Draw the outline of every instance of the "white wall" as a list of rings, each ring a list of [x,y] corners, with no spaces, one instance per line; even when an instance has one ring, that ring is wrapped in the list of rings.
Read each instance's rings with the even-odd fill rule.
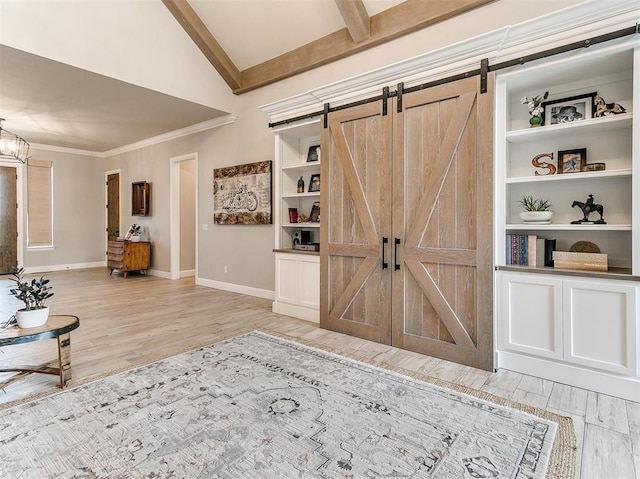
[[[54,245],[53,249],[27,249],[26,245],[27,211],[23,208],[25,233],[22,238],[24,255],[23,266],[28,269],[37,269],[44,272],[49,267],[56,269],[75,268],[85,266],[93,266],[105,262],[105,226],[104,159],[88,156],[43,150],[31,149],[30,158],[38,160],[52,160],[53,176],[53,233]],[[22,202],[26,207],[27,189],[25,184]]]

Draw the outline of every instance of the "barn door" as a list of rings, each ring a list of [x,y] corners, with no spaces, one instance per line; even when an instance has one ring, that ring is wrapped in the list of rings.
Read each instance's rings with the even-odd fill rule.
[[[394,116],[394,203],[393,222],[394,238],[400,238],[399,255],[400,269],[393,274],[393,345],[402,348],[485,369],[493,369],[492,268],[493,171],[492,166],[493,94],[491,77],[488,93],[479,94],[479,78],[471,78],[403,96],[403,111]]]
[[[328,127],[323,130],[322,149],[321,194],[321,327],[388,344],[391,340],[391,312],[390,293],[391,281],[389,265],[391,261],[391,116],[381,116],[381,104],[377,102],[329,114]],[[386,258],[382,259],[383,245]]]
[[[0,270],[0,274],[5,274],[10,272],[12,267],[18,266],[17,259],[17,184],[16,169],[11,167],[0,167]]]
[[[107,174],[107,232],[108,242],[118,238],[120,234],[119,227],[120,220],[119,213],[119,173]]]

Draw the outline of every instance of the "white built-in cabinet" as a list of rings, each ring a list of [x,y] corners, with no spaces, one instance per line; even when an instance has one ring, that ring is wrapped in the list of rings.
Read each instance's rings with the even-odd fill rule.
[[[320,277],[319,252],[298,251],[293,249],[294,241],[303,241],[306,237],[310,243],[320,243],[320,222],[291,223],[289,213],[289,209],[295,209],[298,215],[310,216],[313,206],[320,203],[320,191],[309,191],[312,177],[320,174],[321,156],[315,161],[308,161],[309,149],[320,145],[321,122],[320,118],[281,127],[275,131],[274,207],[275,235],[275,298],[272,309],[275,312],[314,322],[319,322]],[[304,183],[304,190],[300,193],[297,186],[301,177]]]
[[[500,367],[635,400],[640,397],[640,53],[638,40],[632,39],[549,58],[499,73],[496,78],[495,181],[495,235],[497,363]],[[594,242],[608,257],[609,272],[572,271],[543,267],[511,266],[507,264],[507,234],[533,235],[556,240],[556,250],[567,251],[578,241]],[[530,128],[528,108],[520,102],[521,98],[539,95],[546,91],[551,101],[595,92],[607,101],[620,103],[628,111],[623,114]],[[536,176],[535,171],[545,173],[530,162],[541,153],[553,153],[555,159],[543,158],[558,167],[557,151],[587,148],[587,163],[604,162],[606,171],[570,173]],[[517,203],[525,194],[547,199],[553,204],[554,216],[551,224],[525,225],[518,216],[521,209]],[[603,205],[606,224],[570,224],[582,217],[582,211],[571,206],[574,200],[583,201],[592,193],[596,202]]]

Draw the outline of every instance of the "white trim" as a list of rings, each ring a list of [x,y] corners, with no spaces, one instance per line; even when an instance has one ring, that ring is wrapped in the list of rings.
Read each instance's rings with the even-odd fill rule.
[[[532,357],[504,351],[498,351],[498,368],[515,371],[537,377],[543,377],[548,380],[581,388],[632,401],[637,401],[640,396],[640,379],[628,376],[621,376],[609,373],[601,372],[565,363],[551,361],[542,358]]]
[[[146,271],[148,275],[165,279],[172,279],[170,273],[168,272],[152,269],[150,269]]]
[[[236,115],[229,114],[197,124],[156,136],[152,137],[133,143],[109,150],[101,152],[40,144],[31,143],[31,148],[35,149],[65,153],[105,158],[146,147],[167,141],[179,138],[229,124],[233,123],[238,119]]]
[[[198,180],[197,182],[199,165],[197,152],[192,153],[170,158],[170,189],[169,193],[170,213],[170,271],[169,275],[170,279],[178,279],[181,277],[180,262],[180,254],[181,250],[180,239],[180,223],[181,219],[180,214],[180,162],[194,160],[195,162],[196,180],[194,185],[195,203],[195,268],[193,276],[197,276],[198,264],[199,235]]]
[[[105,154],[100,152],[64,147],[42,144],[31,143],[30,145],[32,149],[35,149],[48,151],[88,156],[104,158]]]
[[[305,307],[303,306],[274,301],[272,304],[272,312],[285,315],[308,321],[318,324],[320,323],[319,310]]]
[[[489,58],[491,62],[504,61],[555,46],[556,41],[566,43],[635,25],[640,11],[638,0],[621,0],[606,2],[599,0],[590,0],[513,26],[507,26],[494,31],[362,74],[358,75],[291,97],[261,106],[261,110],[267,114],[273,122],[322,110],[324,103],[330,101],[333,106],[358,100],[379,93],[383,86],[389,86],[392,91],[400,80],[408,86],[478,69],[482,58]]]
[[[240,285],[212,280],[196,277],[196,285],[198,285],[212,288],[261,298],[270,300],[274,300],[275,296],[275,291],[266,290]]]
[[[106,261],[99,261],[101,262],[81,263],[68,264],[54,265],[42,265],[30,267],[25,267],[25,273],[30,274],[43,273],[57,271],[61,271],[92,268],[105,267],[107,265]]]
[[[216,118],[194,125],[143,140],[104,152],[104,156],[108,157],[150,146],[160,143],[222,126],[236,122],[237,116],[229,114],[224,116]]]
[[[195,269],[193,270],[188,270],[180,271],[180,278],[188,277],[192,277],[196,276],[196,271]]]

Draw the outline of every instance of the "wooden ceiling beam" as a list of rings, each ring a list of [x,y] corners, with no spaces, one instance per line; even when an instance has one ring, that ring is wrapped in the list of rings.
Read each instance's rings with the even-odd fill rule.
[[[334,0],[337,6],[354,43],[359,43],[366,40],[370,37],[370,18],[365,6],[363,0]]]
[[[193,9],[186,0],[162,0],[164,4],[182,27],[233,91],[241,87],[241,73]]]
[[[370,37],[359,43],[354,43],[347,28],[338,31],[241,72],[241,87],[233,89],[234,94],[241,94],[293,76],[382,44],[487,4],[497,0],[407,0],[370,18]]]

